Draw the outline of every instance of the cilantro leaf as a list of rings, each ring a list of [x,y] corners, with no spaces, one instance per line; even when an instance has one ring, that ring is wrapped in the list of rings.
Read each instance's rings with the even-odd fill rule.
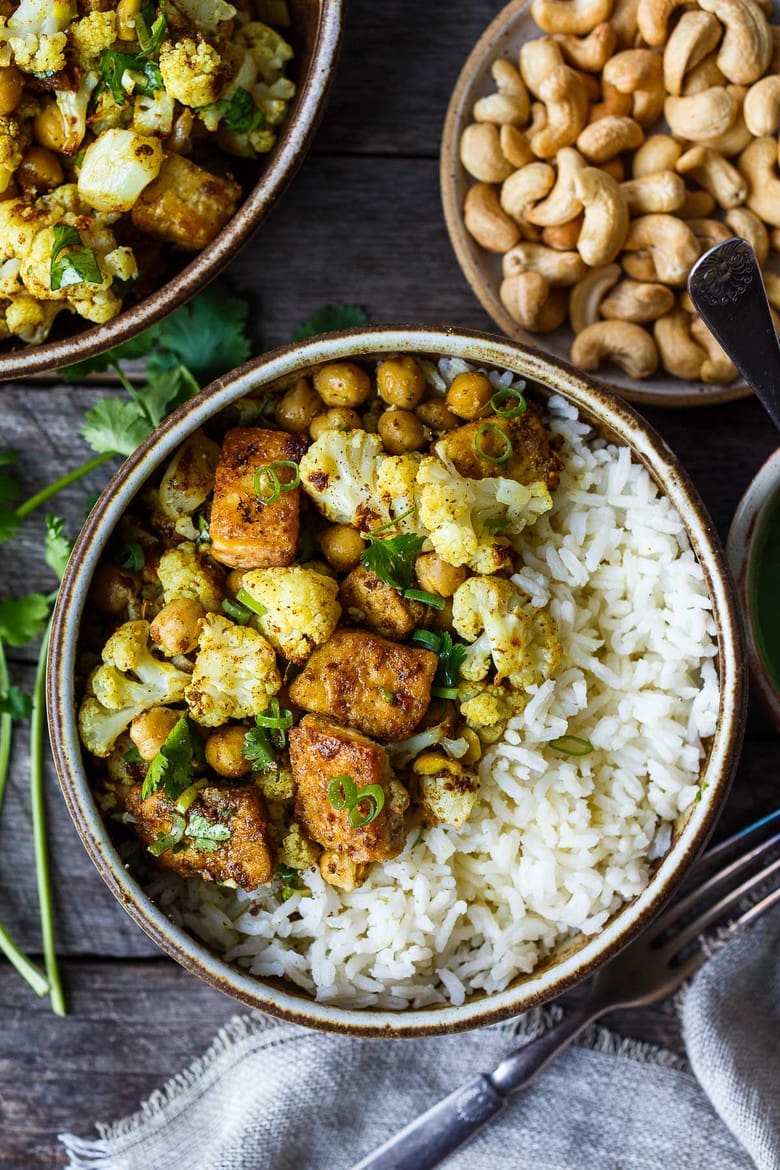
[[[222,283],[211,286],[188,304],[178,309],[160,324],[158,332],[158,343],[173,354],[191,373],[196,380],[203,384],[241,364],[250,357],[251,347],[246,331],[249,306],[245,300],[229,294]]]
[[[152,426],[156,426],[172,411],[199,392],[201,388],[189,370],[177,363],[170,368],[159,372],[150,370],[148,383],[141,387],[132,387],[131,392],[134,400],[142,407]]]
[[[242,751],[245,759],[250,762],[255,770],[272,771],[278,767],[275,750],[272,745],[268,729],[257,725],[245,734]]]
[[[21,646],[43,633],[49,617],[50,602],[44,595],[37,593],[30,593],[21,597],[0,601],[0,640],[12,646]]]
[[[13,721],[20,721],[28,719],[32,711],[33,702],[31,696],[22,691],[18,686],[11,685],[5,693],[0,696],[0,714],[9,715]]]
[[[425,541],[425,537],[410,533],[387,538],[372,537],[371,533],[364,533],[370,543],[361,556],[361,565],[398,591],[413,587],[414,582],[414,563]]]
[[[368,316],[362,307],[354,305],[333,305],[323,307],[315,312],[310,319],[299,327],[293,335],[293,340],[302,340],[320,333],[343,330],[368,323]]]
[[[94,250],[83,245],[79,232],[69,225],[60,223],[53,227],[53,241],[50,262],[50,283],[52,291],[84,283],[99,285],[103,283],[104,278],[99,266],[97,256]]]
[[[141,799],[145,800],[162,788],[169,800],[175,801],[192,783],[193,764],[196,754],[192,731],[186,716],[182,716],[174,726],[160,749],[150,763],[142,788]]]
[[[0,508],[0,544],[10,541],[16,534],[19,528],[21,521],[14,511],[7,509]]]
[[[153,61],[119,51],[110,49],[104,51],[100,58],[99,67],[102,78],[110,90],[116,104],[122,106],[129,100],[130,94],[124,88],[123,80],[126,73],[130,75],[134,84],[133,92],[146,95],[155,93],[165,89],[159,66]]]
[[[115,397],[101,399],[85,413],[81,434],[88,444],[99,454],[112,453],[129,456],[147,436],[153,428],[142,407],[136,402]]]
[[[190,816],[184,835],[194,840],[194,847],[200,851],[211,853],[216,852],[224,842],[230,839],[232,830],[226,825],[218,823],[214,824],[209,821],[201,814],[194,812]]]
[[[47,516],[44,550],[44,558],[47,565],[61,581],[73,546],[73,541],[69,539],[65,531],[65,522],[62,518],[54,516]]]
[[[62,368],[59,372],[67,383],[74,383],[90,373],[101,373],[123,361],[132,360],[147,356],[157,343],[157,327],[155,326],[111,349],[75,364]]]
[[[221,117],[223,126],[229,131],[239,133],[251,133],[262,127],[266,120],[264,112],[256,106],[252,94],[245,88],[239,86],[229,98],[219,100],[201,109],[201,113],[213,112]]]
[[[158,832],[154,841],[148,846],[148,850],[153,856],[158,857],[164,853],[178,845],[182,840],[185,828],[185,822],[182,816],[176,815],[173,820],[169,833]]]
[[[460,668],[466,656],[467,648],[464,643],[454,642],[449,632],[445,631],[440,633],[429,630],[416,630],[412,638],[413,643],[435,652],[440,660],[435,677],[433,681],[433,686],[441,688],[457,688],[459,680]]]

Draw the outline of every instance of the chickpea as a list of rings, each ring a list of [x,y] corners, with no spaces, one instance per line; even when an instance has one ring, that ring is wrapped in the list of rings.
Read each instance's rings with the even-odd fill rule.
[[[371,394],[371,380],[367,372],[355,363],[345,362],[333,362],[320,367],[314,374],[314,385],[326,406],[343,407],[353,407],[363,404]]]
[[[468,767],[474,765],[481,759],[482,753],[482,745],[478,735],[470,728],[464,726],[457,729],[457,737],[465,739],[469,746],[467,751],[464,755],[460,757],[459,761],[463,766]]]
[[[393,455],[397,455],[412,451],[419,450],[425,446],[427,441],[423,426],[416,414],[410,411],[391,409],[383,413],[379,418],[377,426],[379,435],[387,452]]]
[[[452,597],[460,585],[466,580],[467,574],[465,567],[454,567],[443,560],[434,552],[420,554],[415,560],[415,574],[421,589],[445,597]]]
[[[309,427],[310,436],[314,441],[327,431],[332,430],[346,431],[361,428],[361,420],[359,416],[354,410],[344,407],[334,407],[315,417]]]
[[[348,572],[357,566],[366,546],[364,540],[356,529],[347,524],[339,524],[330,526],[322,532],[319,538],[320,547],[324,556],[329,564],[339,572]]]
[[[421,401],[425,393],[426,385],[424,374],[417,360],[410,356],[402,356],[383,361],[379,366],[377,372],[377,382],[379,395],[389,405],[408,410],[414,409]]]
[[[116,615],[125,611],[138,594],[138,581],[130,574],[112,565],[104,564],[99,567],[94,578],[90,594],[92,600],[102,612]]]
[[[0,68],[0,115],[5,116],[14,112],[21,100],[24,87],[24,80],[18,69],[12,65]]]
[[[313,388],[309,379],[303,377],[298,379],[294,386],[283,395],[276,405],[275,414],[275,421],[282,430],[294,434],[304,433],[309,430],[310,425],[314,418],[325,410],[325,404]]]
[[[454,378],[445,397],[445,403],[452,413],[463,419],[470,420],[476,419],[490,413],[490,400],[495,391],[488,377],[482,373],[474,371],[461,373]]]
[[[416,412],[421,421],[432,430],[438,432],[453,429],[460,425],[460,420],[445,404],[442,399],[432,399],[422,403],[417,407]]]
[[[142,0],[120,0],[116,10],[117,18],[116,26],[118,39],[128,42],[136,41],[136,33],[135,18],[142,10]]]
[[[191,598],[176,598],[163,607],[151,623],[150,630],[150,637],[168,656],[189,654],[197,645],[199,637],[199,622],[205,615],[205,609],[199,601]]]
[[[155,707],[135,717],[130,724],[129,734],[142,759],[150,762],[157,754],[175,725],[181,717],[181,713],[166,707]]]
[[[232,569],[228,575],[226,581],[227,588],[230,594],[235,597],[239,590],[242,586],[243,578],[247,571],[246,569]]]
[[[220,728],[209,735],[205,745],[205,756],[207,764],[220,776],[228,778],[237,778],[247,774],[252,770],[252,764],[244,757],[243,750],[246,728],[238,724]]]
[[[35,194],[41,191],[51,190],[61,185],[64,180],[64,172],[57,156],[49,150],[39,146],[31,146],[25,153],[15,176],[25,194]]]
[[[63,151],[67,142],[67,131],[63,117],[56,102],[51,100],[45,104],[33,122],[33,133],[39,144],[44,147],[58,153]]]

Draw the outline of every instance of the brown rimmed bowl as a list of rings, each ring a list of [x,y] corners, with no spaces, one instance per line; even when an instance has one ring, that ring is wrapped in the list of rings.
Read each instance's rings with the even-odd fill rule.
[[[512,0],[498,14],[479,39],[462,68],[448,106],[440,150],[440,186],[444,212],[451,243],[465,278],[484,309],[505,335],[567,361],[573,334],[568,325],[546,334],[531,334],[518,325],[505,308],[499,295],[502,273],[502,256],[485,251],[466,230],[463,211],[466,194],[475,181],[466,171],[460,160],[459,145],[463,131],[473,120],[471,114],[475,101],[495,91],[490,65],[501,56],[516,62],[521,44],[544,35],[531,16],[531,0]],[[753,392],[741,379],[724,386],[678,379],[661,370],[652,378],[642,381],[632,379],[614,366],[605,364],[597,381],[629,401],[654,406],[689,406],[712,405],[750,396]],[[776,13],[778,0],[773,0]]]
[[[124,308],[112,321],[94,327],[67,313],[60,313],[48,340],[37,346],[3,344],[0,350],[0,382],[60,368],[86,359],[132,338],[164,318],[211,282],[250,238],[280,197],[308,152],[334,78],[345,18],[345,0],[290,0],[291,28],[284,31],[295,51],[292,76],[298,89],[273,150],[252,165],[252,171],[239,166],[246,194],[235,215],[206,249],[194,255],[170,251],[170,276],[161,287],[137,303]]]
[[[636,412],[563,363],[499,337],[456,329],[388,326],[350,330],[279,348],[218,380],[164,422],[114,476],[90,514],[69,561],[54,614],[48,674],[48,709],[53,750],[63,793],[83,843],[104,880],[128,912],[163,950],[209,983],[247,1004],[303,1025],[362,1035],[407,1036],[463,1030],[503,1020],[559,995],[603,964],[645,926],[669,897],[709,837],[728,792],[743,733],[745,699],[744,658],[733,587],[714,527],[687,475],[663,441]],[[503,993],[470,997],[461,1007],[445,1006],[414,1010],[349,1009],[319,1002],[282,980],[259,979],[234,966],[168,919],[126,867],[109,834],[93,794],[82,757],[76,724],[75,672],[80,625],[84,617],[91,580],[120,518],[150,477],[194,431],[240,398],[285,386],[323,361],[351,358],[363,359],[404,352],[451,357],[511,370],[540,384],[542,394],[563,394],[606,437],[631,449],[633,458],[644,464],[683,518],[693,548],[704,570],[717,628],[721,696],[718,724],[701,771],[701,797],[677,820],[669,852],[658,862],[645,892],[619,910],[597,936],[569,941],[528,976],[519,977]]]

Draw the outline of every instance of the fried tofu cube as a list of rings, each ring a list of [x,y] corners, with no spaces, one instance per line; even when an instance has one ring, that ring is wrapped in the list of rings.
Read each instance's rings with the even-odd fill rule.
[[[187,827],[193,826],[195,814],[210,824],[230,831],[228,839],[209,842],[207,849],[199,848],[197,838],[185,833],[180,842],[185,848],[169,848],[157,857],[157,864],[183,876],[221,882],[231,882],[249,891],[269,882],[274,876],[275,864],[269,831],[267,810],[262,797],[252,787],[205,787],[187,812]],[[170,834],[176,821],[176,809],[161,791],[141,800],[141,784],[136,784],[119,797],[126,810],[134,818],[133,829],[146,846],[156,844],[160,836]]]
[[[364,630],[338,629],[324,645],[315,650],[302,672],[291,684],[289,694],[294,703],[306,710],[328,715],[381,740],[400,740],[409,736],[425,714],[431,699],[430,690],[438,664],[437,656],[430,651],[396,644]]]
[[[446,433],[436,444],[435,449],[445,458],[451,461],[461,476],[474,479],[500,476],[515,479],[525,486],[542,480],[550,491],[558,486],[562,464],[552,448],[550,437],[544,427],[541,409],[530,401],[524,414],[509,420],[496,416],[489,420],[477,419]],[[506,442],[496,431],[501,431],[511,441],[512,449],[508,459],[500,464],[494,461],[505,453]],[[494,458],[484,458],[478,448]]]
[[[132,223],[141,232],[191,251],[201,251],[212,242],[235,212],[242,194],[241,187],[233,180],[212,174],[179,154],[171,153],[166,155],[157,178],[144,189],[132,209]]]
[[[226,433],[216,473],[210,524],[211,552],[214,559],[235,568],[250,569],[289,565],[295,560],[299,531],[300,487],[282,491],[276,501],[264,504],[258,499],[255,488],[255,473],[277,461],[299,461],[306,447],[305,439],[279,431],[256,428],[236,428]]]
[[[408,801],[405,791],[392,775],[386,750],[359,732],[317,715],[307,715],[289,734],[290,761],[296,785],[295,816],[305,833],[328,850],[341,854],[357,865],[389,859],[401,851],[405,839],[403,813]],[[339,777],[350,777],[358,790],[373,785],[380,786],[385,796],[383,807],[374,820],[362,827],[352,827],[348,808],[336,809],[329,799],[330,782]],[[342,867],[335,867],[333,873],[343,882]]]
[[[393,640],[403,640],[411,634],[416,625],[410,604],[398,592],[371,571],[359,565],[340,584],[339,598],[342,608],[356,624],[365,625],[383,637]]]

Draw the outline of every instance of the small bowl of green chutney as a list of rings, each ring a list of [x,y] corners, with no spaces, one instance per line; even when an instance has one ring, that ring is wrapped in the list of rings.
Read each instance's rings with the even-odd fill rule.
[[[753,679],[760,699],[776,728],[780,731],[780,448],[778,448],[755,476],[740,503],[730,529],[727,545],[728,559],[736,581],[746,625],[747,641]]]

